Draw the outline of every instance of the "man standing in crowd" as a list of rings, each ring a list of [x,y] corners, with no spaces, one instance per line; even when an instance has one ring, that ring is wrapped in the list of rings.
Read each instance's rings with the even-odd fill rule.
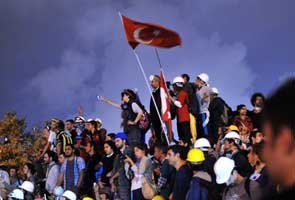
[[[188,190],[189,190],[191,178],[192,178],[192,172],[190,168],[187,164],[186,162],[187,154],[187,150],[185,147],[177,145],[172,145],[174,146],[170,146],[167,154],[167,158],[170,164],[175,167],[176,171],[175,179],[173,189],[173,191],[169,198],[170,199],[172,195],[172,200],[185,200],[186,195]]]
[[[151,76],[150,77],[151,85],[153,90],[152,94],[154,99],[156,103],[156,106],[152,98],[152,96],[150,100],[150,115],[152,126],[153,129],[155,133],[156,139],[155,143],[163,143],[167,144],[164,133],[163,132],[161,121],[159,117],[158,113],[161,115],[161,101],[160,82],[160,77],[157,75],[153,75]],[[158,110],[158,112],[157,113],[157,108]]]
[[[96,181],[95,173],[98,169],[99,165],[99,163],[101,160],[101,156],[98,152],[97,154],[95,146],[96,145],[94,142],[90,141],[91,142],[88,142],[85,148],[86,153],[88,154],[88,158],[84,172],[84,176],[81,188],[81,191],[91,197],[94,197],[94,194],[92,189],[93,183],[97,182]]]
[[[59,177],[57,186],[60,186],[63,181],[64,185],[63,189],[68,190],[74,191],[77,193],[82,183],[84,174],[83,171],[85,168],[85,164],[84,160],[80,157],[76,157],[74,153],[74,149],[73,145],[72,145],[67,144],[65,148],[65,154],[66,158],[61,168],[61,172]]]
[[[262,113],[264,105],[265,98],[263,94],[261,93],[254,93],[251,98],[251,103],[254,108],[249,114],[250,117],[252,121],[254,130],[262,131],[262,119],[263,115]]]
[[[169,162],[166,157],[167,157],[167,151],[168,149],[166,145],[160,144],[156,144],[154,148],[154,158],[158,161],[160,162],[160,170],[159,170],[157,175],[159,176],[157,184],[157,191],[158,189],[160,195],[166,199],[168,199],[170,195],[172,192],[174,182],[175,174],[175,168],[169,164]]]
[[[198,129],[197,131],[198,133],[198,138],[204,137],[208,138],[208,134],[209,112],[208,107],[209,109],[210,99],[210,94],[209,81],[209,77],[206,73],[202,73],[198,75],[195,82],[196,90],[197,91],[196,94],[199,102],[200,112],[200,113],[197,119],[198,121],[197,125]]]
[[[126,166],[124,162],[127,154],[130,158],[131,152],[126,143],[128,138],[126,134],[124,133],[117,133],[115,137],[115,144],[116,146],[119,151],[115,158],[114,163],[112,174],[110,181],[112,185],[112,191],[116,193],[118,198],[124,200],[130,200],[131,196],[130,197],[131,189],[131,183],[129,179],[127,178],[126,173],[125,166],[128,167],[126,163]]]
[[[190,119],[190,127],[191,133],[193,140],[193,142],[195,142],[197,135],[197,122],[196,120],[199,114],[200,110],[197,97],[196,94],[196,88],[194,84],[195,83],[190,83],[190,78],[188,74],[182,74],[181,77],[183,78],[184,82],[184,89],[187,93],[189,98],[189,104],[188,102],[189,107]]]
[[[266,100],[264,108],[264,113],[263,132],[265,133],[266,139],[264,154],[270,175],[277,185],[278,183],[279,194],[265,199],[281,199],[283,200],[294,199],[295,193],[295,142],[295,123],[294,119],[295,107],[295,93],[294,95],[295,87],[295,77],[286,82],[281,86]]]
[[[44,164],[48,165],[47,166],[46,173],[46,179],[45,188],[48,193],[52,195],[56,186],[58,178],[60,172],[60,168],[58,164],[57,165],[57,160],[58,158],[56,153],[52,151],[49,151],[45,153],[44,158]]]
[[[69,119],[67,120],[66,121],[66,130],[65,130],[70,136],[71,134],[72,141],[75,146],[77,143],[76,136],[77,138],[77,133],[76,129],[74,125],[75,123],[73,119]]]

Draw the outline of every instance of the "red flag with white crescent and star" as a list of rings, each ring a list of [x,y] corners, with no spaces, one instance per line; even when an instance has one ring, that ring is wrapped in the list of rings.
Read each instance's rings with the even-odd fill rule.
[[[170,107],[170,103],[168,94],[168,90],[166,84],[165,78],[163,72],[163,71],[161,68],[160,75],[160,89],[161,105],[162,119],[165,124],[167,128],[167,132],[169,136],[169,142],[171,142],[173,138],[172,127],[172,123]]]
[[[138,44],[142,44],[154,46],[158,47],[169,48],[176,46],[181,45],[181,39],[178,33],[156,24],[138,22],[130,19],[125,16],[121,15],[122,21],[125,31],[128,42],[133,49],[135,49],[136,48]]]

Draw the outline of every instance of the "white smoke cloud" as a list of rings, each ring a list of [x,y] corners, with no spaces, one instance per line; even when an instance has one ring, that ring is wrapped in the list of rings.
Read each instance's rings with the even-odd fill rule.
[[[143,103],[148,107],[150,98],[143,78],[137,66],[136,60],[126,40],[118,13],[119,9],[123,14],[140,21],[156,22],[179,32],[183,40],[183,47],[159,50],[166,75],[166,79],[171,79],[179,74],[186,73],[190,74],[193,82],[197,74],[204,72],[208,73],[210,77],[210,85],[218,88],[222,95],[232,106],[241,103],[248,103],[248,95],[246,91],[250,88],[255,76],[247,63],[247,50],[245,45],[238,41],[234,43],[226,43],[216,31],[208,35],[202,35],[199,31],[196,18],[203,17],[204,13],[208,14],[219,6],[223,6],[235,2],[228,0],[223,3],[212,4],[207,1],[184,1],[179,3],[164,1],[143,1],[128,1],[128,5],[117,3],[112,4],[104,3],[86,9],[84,14],[78,17],[75,23],[77,40],[72,42],[69,48],[65,50],[61,57],[59,65],[46,68],[33,78],[28,87],[33,88],[40,94],[37,100],[44,103],[47,113],[62,112],[64,117],[74,117],[76,105],[82,104],[85,109],[86,117],[101,117],[105,127],[110,131],[119,131],[120,115],[118,110],[102,103],[98,103],[96,99],[97,94],[105,96],[120,102],[120,91],[125,88],[138,88]],[[137,50],[148,75],[160,72],[153,48],[146,46],[139,46]],[[204,10],[199,14],[194,12],[194,6],[204,6]]]

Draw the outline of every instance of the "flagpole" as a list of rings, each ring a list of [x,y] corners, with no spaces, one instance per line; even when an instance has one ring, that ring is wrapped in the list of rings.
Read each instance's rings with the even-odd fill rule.
[[[160,67],[160,71],[162,71],[164,79],[166,80],[164,73],[164,71],[160,58],[159,53],[157,48],[155,46],[155,53]],[[169,92],[166,82],[164,82],[165,89]],[[174,136],[173,130],[171,130],[172,134],[172,138],[173,140]]]
[[[152,91],[150,87],[150,85],[145,72],[143,68],[142,64],[138,55],[136,51],[135,50],[134,48],[133,51],[133,52],[136,58],[138,65],[139,66],[141,71],[143,75],[147,86],[151,96],[152,100],[154,104],[159,118],[161,122],[162,126],[163,129],[165,134],[164,134],[167,141],[167,144],[170,144],[167,134],[167,129],[163,121],[160,113],[158,108],[154,97],[152,93]]]

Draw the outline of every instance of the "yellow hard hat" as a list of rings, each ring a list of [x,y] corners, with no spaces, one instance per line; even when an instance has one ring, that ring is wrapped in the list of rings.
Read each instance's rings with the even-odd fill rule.
[[[192,163],[199,163],[204,161],[205,159],[204,153],[199,149],[195,148],[194,148],[190,150],[187,155],[187,161],[191,162]]]
[[[239,130],[237,126],[235,125],[231,125],[227,128],[231,131],[235,131],[239,132]]]
[[[152,200],[165,200],[162,196],[158,195],[154,197],[153,196]]]
[[[81,200],[95,200],[93,198],[89,197],[85,197]]]

